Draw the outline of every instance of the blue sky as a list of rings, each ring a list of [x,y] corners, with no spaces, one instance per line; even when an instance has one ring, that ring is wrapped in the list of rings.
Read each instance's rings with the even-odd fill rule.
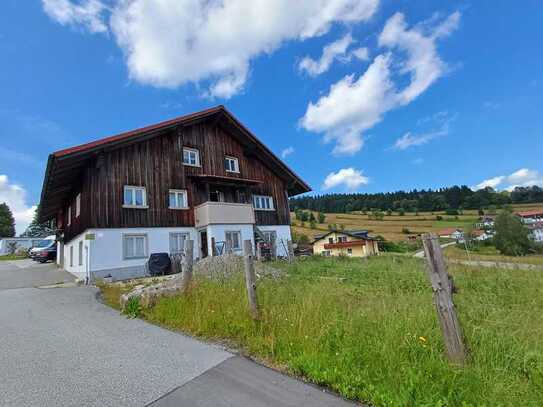
[[[492,185],[500,190],[523,184],[543,184],[543,68],[543,54],[540,41],[543,36],[543,8],[538,1],[525,1],[521,7],[511,2],[424,2],[373,0],[309,0],[293,3],[286,0],[202,2],[195,0],[132,1],[104,0],[5,0],[0,18],[0,54],[2,70],[0,77],[0,201],[7,201],[16,214],[18,232],[22,232],[38,201],[47,156],[50,152],[222,103],[280,156],[319,193],[351,191],[372,192],[466,184],[470,186]]]

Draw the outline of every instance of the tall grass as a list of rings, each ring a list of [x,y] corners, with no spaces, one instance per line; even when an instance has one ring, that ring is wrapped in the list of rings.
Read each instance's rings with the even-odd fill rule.
[[[242,277],[220,282],[199,279],[189,296],[162,299],[154,308],[144,312],[143,317],[155,323],[213,340],[226,341],[248,353],[319,384],[327,385],[347,397],[376,405],[399,406],[449,406],[476,405],[499,406],[543,406],[543,275],[533,272],[490,269],[478,270],[457,267],[451,270],[459,290],[455,300],[470,352],[470,360],[466,368],[456,368],[449,365],[443,356],[443,346],[429,287],[420,262],[412,258],[384,256],[367,261],[358,259],[311,258],[292,264],[275,264],[289,274],[281,280],[259,280],[258,297],[262,312],[261,321],[253,322],[248,314]]]

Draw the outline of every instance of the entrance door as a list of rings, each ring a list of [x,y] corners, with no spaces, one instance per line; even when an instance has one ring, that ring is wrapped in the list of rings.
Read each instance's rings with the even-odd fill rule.
[[[207,232],[204,230],[203,230],[199,232],[200,240],[200,242],[201,258],[204,258],[208,256],[208,251]]]

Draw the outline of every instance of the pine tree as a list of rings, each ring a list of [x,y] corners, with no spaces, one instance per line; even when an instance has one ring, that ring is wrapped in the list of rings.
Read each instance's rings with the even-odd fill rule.
[[[15,228],[15,221],[12,213],[9,207],[6,203],[0,203],[0,237],[14,237],[16,233]]]
[[[50,235],[55,234],[56,230],[52,225],[52,222],[39,223],[38,216],[39,208],[35,211],[32,222],[29,225],[25,231],[21,236],[24,237],[46,237]]]

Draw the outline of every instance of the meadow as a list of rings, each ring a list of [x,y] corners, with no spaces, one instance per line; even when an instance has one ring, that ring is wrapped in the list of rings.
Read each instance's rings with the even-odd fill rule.
[[[407,213],[403,216],[396,212],[384,216],[383,220],[375,220],[370,218],[370,213],[364,214],[359,212],[347,213],[334,213],[326,214],[326,221],[321,224],[317,223],[315,229],[311,229],[307,221],[302,228],[299,221],[295,220],[294,212],[291,215],[293,232],[308,236],[311,241],[316,234],[327,232],[329,224],[336,224],[339,229],[342,225],[345,229],[362,229],[367,230],[373,235],[382,235],[386,240],[397,241],[405,240],[408,235],[402,229],[408,229],[411,235],[433,232],[448,228],[464,228],[477,222],[479,216],[477,210],[464,210],[461,215],[455,216],[447,215],[443,212],[420,212],[416,215],[412,213]],[[512,205],[514,211],[519,211],[535,209],[543,209],[543,204],[524,204]],[[443,220],[437,220],[437,216],[441,216]]]
[[[188,295],[162,299],[152,308],[140,311],[140,316],[149,322],[209,340],[224,343],[271,366],[334,390],[345,397],[378,406],[543,406],[543,286],[543,274],[531,271],[494,269],[476,269],[457,266],[449,268],[458,289],[455,301],[469,352],[469,361],[465,367],[451,366],[444,356],[443,344],[429,286],[421,260],[408,257],[384,255],[367,259],[310,257],[299,259],[294,263],[276,262],[271,265],[285,272],[280,279],[259,279],[257,289],[261,318],[255,322],[248,316],[243,274],[219,282],[196,276],[192,289]],[[116,307],[120,293],[127,289],[114,284],[103,287],[104,299]]]

